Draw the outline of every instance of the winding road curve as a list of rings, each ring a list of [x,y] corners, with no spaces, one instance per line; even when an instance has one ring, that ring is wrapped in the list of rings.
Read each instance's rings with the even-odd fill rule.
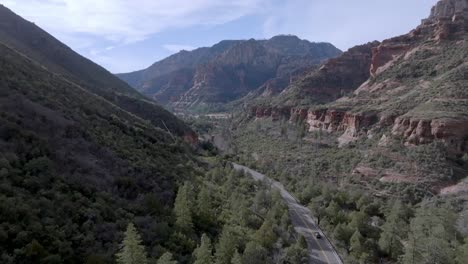
[[[296,232],[303,236],[307,240],[310,263],[317,264],[344,264],[325,235],[315,223],[308,208],[301,205],[299,203],[284,187],[281,183],[272,180],[262,174],[247,167],[232,162],[232,164],[235,170],[241,170],[251,175],[256,180],[261,181],[266,179],[271,183],[272,187],[279,190],[288,207],[291,220]],[[322,235],[322,239],[317,239],[314,234],[318,232]]]

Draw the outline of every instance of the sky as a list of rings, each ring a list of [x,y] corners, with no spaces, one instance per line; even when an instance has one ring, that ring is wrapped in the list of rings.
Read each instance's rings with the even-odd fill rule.
[[[406,33],[417,26],[423,18],[428,16],[431,8],[438,0],[242,0],[0,0],[2,4],[24,18],[35,23],[82,55],[94,61],[114,73],[128,72],[145,68],[153,63],[181,50],[191,50],[198,47],[210,46],[224,39],[263,39],[282,34],[292,34],[313,42],[329,42],[344,51],[353,46],[376,40],[381,40]]]

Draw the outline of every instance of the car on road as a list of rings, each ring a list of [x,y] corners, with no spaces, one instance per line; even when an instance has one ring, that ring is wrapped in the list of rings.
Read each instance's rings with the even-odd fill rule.
[[[320,239],[322,237],[320,233],[319,232],[315,232],[314,234],[317,239]]]

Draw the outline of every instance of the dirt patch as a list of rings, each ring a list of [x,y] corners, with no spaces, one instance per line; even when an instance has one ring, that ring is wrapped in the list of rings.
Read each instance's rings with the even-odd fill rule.
[[[383,176],[380,179],[381,182],[396,183],[414,183],[419,181],[421,179],[418,177],[405,175],[392,171],[389,170],[385,171]]]
[[[440,190],[440,195],[457,195],[465,193],[468,194],[468,183],[466,182],[461,182],[455,185],[445,187]]]

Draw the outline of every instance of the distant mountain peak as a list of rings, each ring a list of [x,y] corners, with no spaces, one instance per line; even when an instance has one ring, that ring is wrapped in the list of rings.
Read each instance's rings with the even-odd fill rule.
[[[302,40],[295,35],[278,35],[266,40],[257,40],[252,38],[247,40],[223,40],[211,47],[201,48],[188,52],[178,53],[155,63],[150,67],[142,71],[126,74],[119,74],[118,76],[145,94],[154,98],[161,103],[176,107],[180,110],[192,109],[199,105],[223,104],[242,97],[271,80],[269,83],[275,83],[275,91],[281,91],[288,83],[291,74],[298,71],[320,63],[325,60],[341,54],[340,50],[328,43],[312,43],[306,40]],[[276,77],[282,79],[273,81]]]

